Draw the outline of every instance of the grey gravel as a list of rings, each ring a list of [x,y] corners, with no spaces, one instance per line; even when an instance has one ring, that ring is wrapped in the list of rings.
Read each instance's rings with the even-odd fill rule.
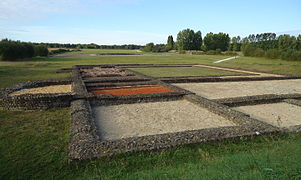
[[[157,102],[130,104],[107,106],[99,106],[93,108],[100,134],[103,140],[108,140],[124,138],[150,135],[167,133],[178,132],[189,130],[193,130],[229,126],[237,126],[234,123],[224,118],[194,104],[186,100],[178,100],[180,101]]]

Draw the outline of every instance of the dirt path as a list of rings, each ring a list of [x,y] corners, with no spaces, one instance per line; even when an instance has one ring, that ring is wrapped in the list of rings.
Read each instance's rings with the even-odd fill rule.
[[[233,56],[235,57],[231,57],[224,59],[215,61],[212,63],[218,63],[231,60],[236,59],[241,56]]]

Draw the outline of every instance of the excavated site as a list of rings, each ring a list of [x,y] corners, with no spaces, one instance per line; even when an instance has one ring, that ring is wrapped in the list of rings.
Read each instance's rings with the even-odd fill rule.
[[[17,85],[6,89],[0,93],[0,106],[9,109],[19,109],[26,110],[71,107],[71,125],[69,155],[71,160],[82,160],[128,152],[158,150],[186,144],[191,144],[233,138],[245,137],[301,130],[301,78],[278,74],[274,74],[203,65],[189,64],[162,65],[148,64],[114,64],[110,65],[79,65],[72,68],[73,79],[59,80],[36,81]],[[161,68],[156,71],[146,68]],[[190,68],[193,72],[180,72],[189,70]],[[177,74],[170,72],[177,70]]]

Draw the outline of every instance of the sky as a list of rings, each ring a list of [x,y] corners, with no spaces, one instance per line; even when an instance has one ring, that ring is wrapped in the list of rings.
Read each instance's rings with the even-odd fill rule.
[[[278,34],[287,34],[296,35],[301,34],[301,0],[295,0],[187,0],[185,1],[181,0],[0,0],[0,39],[6,38],[30,42],[84,43],[109,44],[138,44],[143,45],[150,42],[159,43],[166,43],[168,35],[173,35],[174,39],[179,31],[188,28],[202,32],[203,36],[210,32],[216,33],[221,32],[228,33],[231,37],[238,36],[244,37],[250,34],[269,32],[274,32]]]

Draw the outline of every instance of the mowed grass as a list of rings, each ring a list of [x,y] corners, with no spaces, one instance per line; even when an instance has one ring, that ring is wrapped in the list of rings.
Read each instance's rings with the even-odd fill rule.
[[[145,56],[103,56],[93,57],[88,56],[84,57],[59,57],[37,58],[33,58],[25,61],[15,62],[10,62],[0,61],[0,89],[8,87],[13,85],[17,83],[33,80],[55,79],[60,78],[67,78],[71,77],[70,73],[56,73],[56,70],[63,68],[69,68],[75,65],[94,64],[159,64],[164,64],[189,63],[193,62],[195,63],[201,60],[206,61],[213,61],[214,59],[224,57],[222,56],[206,56],[198,58],[192,57],[191,59],[184,56],[165,57]]]
[[[71,77],[69,73],[57,74],[56,71],[61,68],[69,68],[74,65],[93,64],[204,64],[217,66],[239,68],[249,70],[253,70],[265,72],[278,73],[299,76],[301,76],[301,62],[295,61],[286,61],[273,59],[246,57],[240,57],[236,59],[215,64],[212,62],[229,57],[227,56],[203,55],[198,56],[182,55],[160,56],[153,56],[101,56],[93,57],[89,56],[79,57],[57,57],[39,58],[35,58],[20,62],[0,62],[0,89],[8,87],[16,83],[29,81],[30,80],[65,78]]]
[[[139,50],[122,49],[83,49],[80,51],[67,53],[70,54],[139,54],[143,53]]]
[[[127,68],[129,69],[143,74],[148,76],[157,77],[172,77],[191,76],[213,76],[232,75],[239,75],[239,73],[231,72],[227,71],[215,70],[206,68],[194,67],[157,67],[155,68]]]
[[[61,67],[55,65],[55,64],[44,62],[21,63],[2,63],[2,65],[0,61],[0,89],[8,87],[13,85],[17,83],[20,83],[30,81],[39,80],[56,79],[69,78],[71,77],[71,73],[62,73],[58,74],[57,75],[56,70]]]
[[[229,140],[222,142],[217,142],[205,143],[197,145],[189,145],[157,152],[150,152],[125,154],[88,161],[82,162],[68,162],[68,147],[70,127],[70,113],[68,109],[62,109],[58,110],[36,111],[10,111],[0,110],[0,179],[227,179],[231,180],[240,179],[297,179],[301,179],[301,134],[294,133],[275,136],[268,136],[256,137],[251,139]]]
[[[281,74],[285,74],[295,76],[301,76],[301,61],[286,61],[279,59],[258,58],[254,57],[245,57],[243,56],[236,59],[228,61],[223,61],[225,62],[213,64],[209,62],[209,64],[216,66],[218,66],[234,68],[244,69],[254,71],[268,72],[272,73]]]

